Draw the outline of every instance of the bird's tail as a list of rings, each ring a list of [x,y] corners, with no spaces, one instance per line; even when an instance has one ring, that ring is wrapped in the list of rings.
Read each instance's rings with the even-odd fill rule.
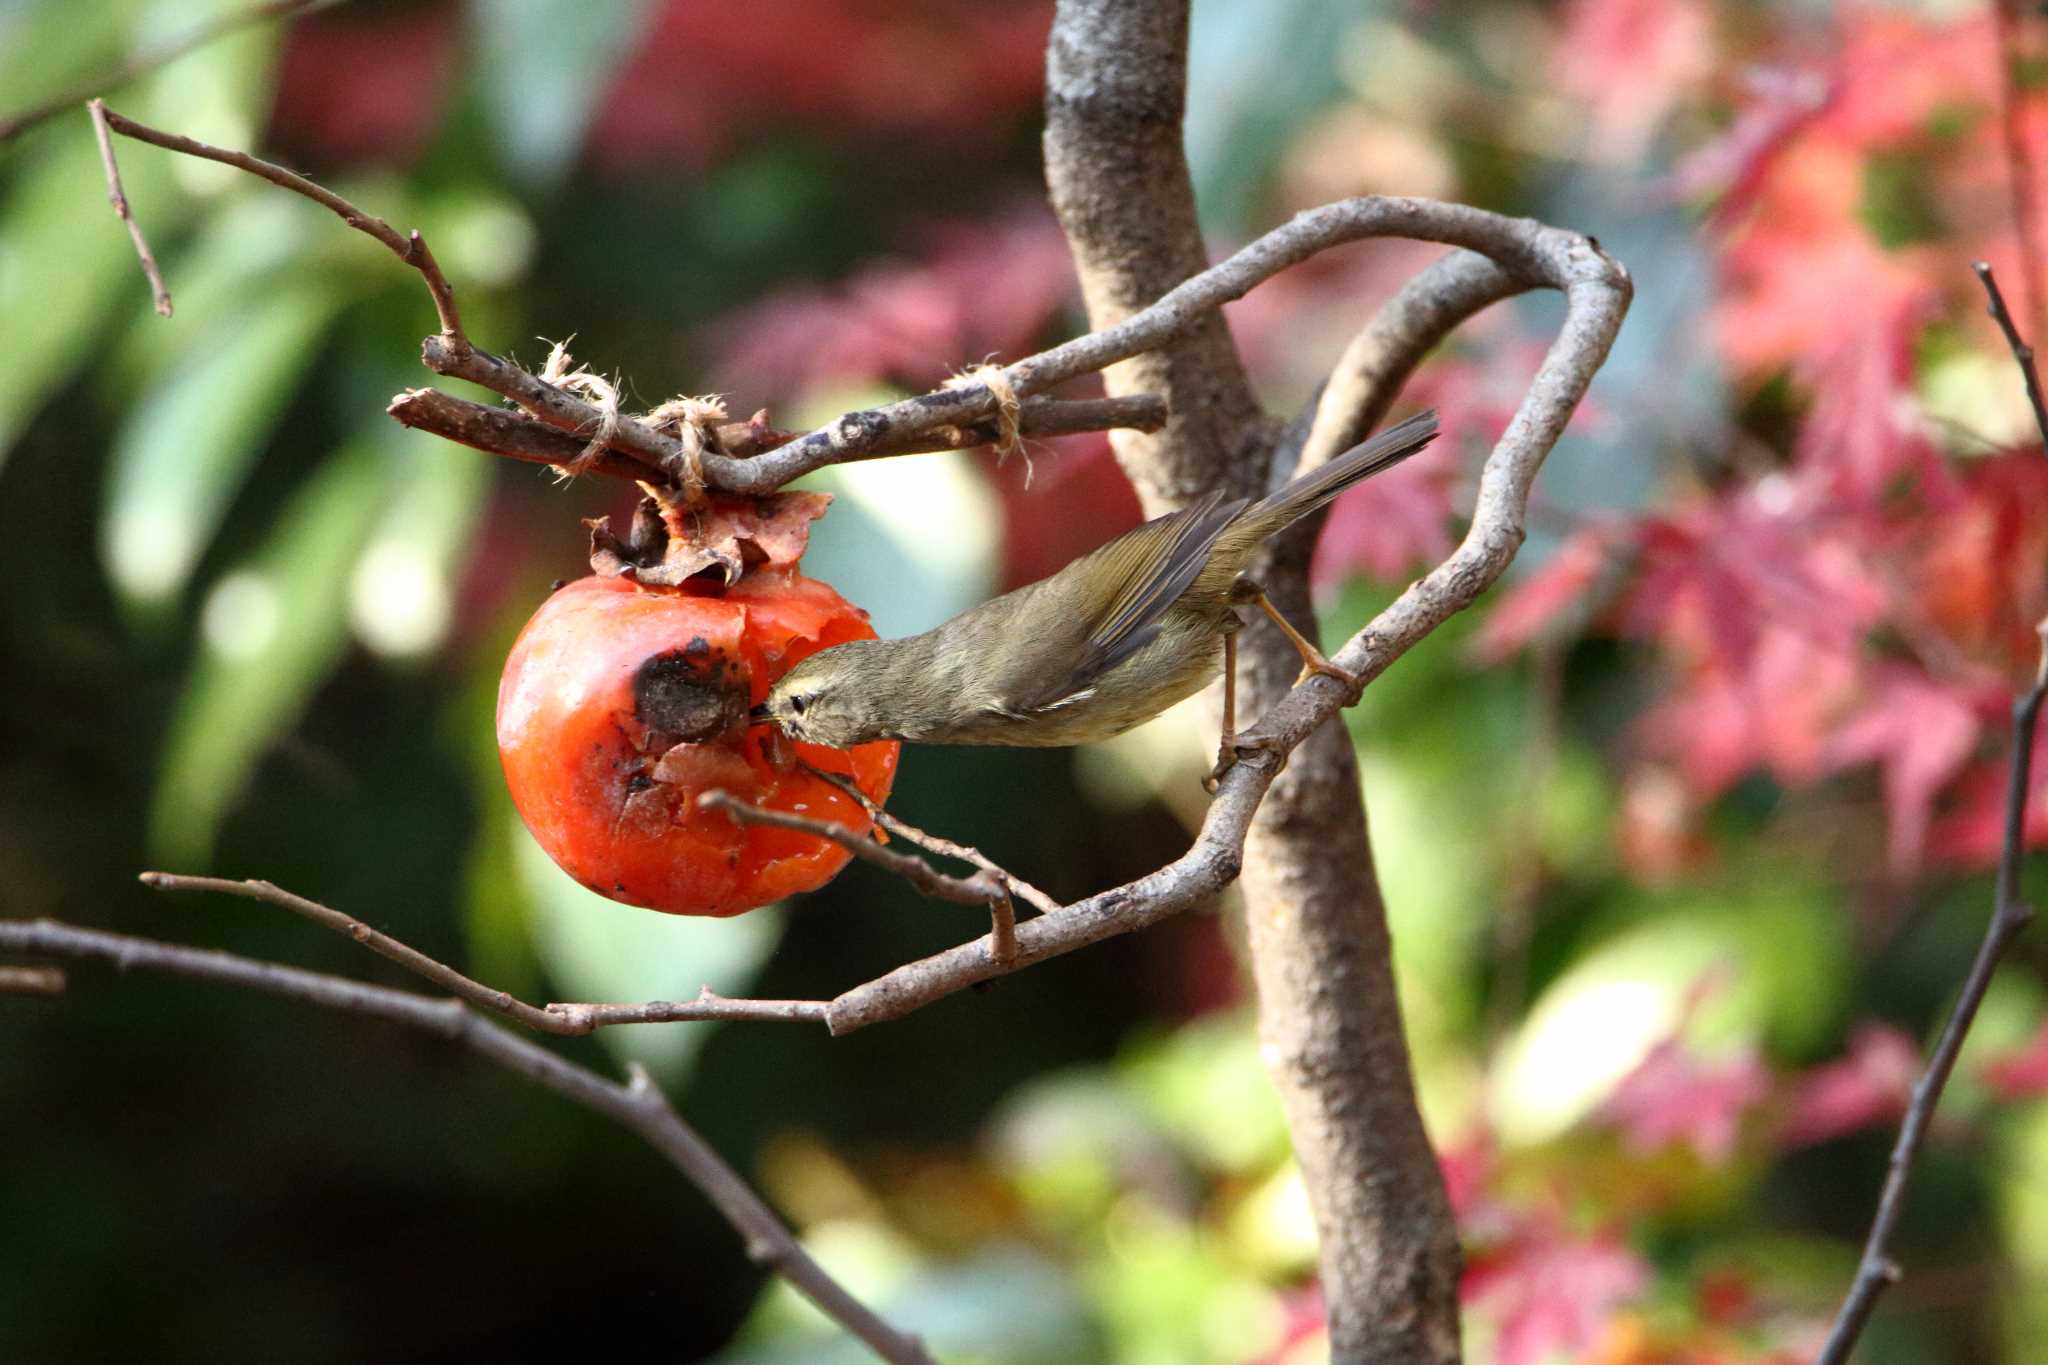
[[[1237,521],[1261,539],[1313,512],[1354,484],[1379,473],[1418,452],[1437,436],[1440,427],[1435,410],[1429,410],[1410,418],[1374,436],[1297,479],[1243,513]]]

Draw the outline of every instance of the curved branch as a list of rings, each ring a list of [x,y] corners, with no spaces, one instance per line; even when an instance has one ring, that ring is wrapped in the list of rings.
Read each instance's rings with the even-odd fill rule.
[[[1534,477],[1606,355],[1633,292],[1626,271],[1584,237],[1530,222],[1480,215],[1499,226],[1503,257],[1566,295],[1566,321],[1507,428],[1484,464],[1472,526],[1453,555],[1413,585],[1333,654],[1333,662],[1369,682],[1450,616],[1469,605],[1502,574],[1524,537],[1527,504]],[[1314,674],[1291,690],[1246,733],[1273,744],[1271,752],[1251,752],[1225,774],[1195,843],[1181,858],[1148,876],[1018,926],[1018,967],[1159,921],[1220,890],[1238,874],[1253,817],[1284,756],[1353,699],[1340,683]],[[827,1024],[836,1035],[900,1016],[996,974],[976,944],[967,944],[905,966],[836,997],[827,1007]]]
[[[0,920],[0,953],[107,962],[122,971],[147,970],[284,997],[351,1014],[380,1019],[447,1038],[635,1132],[697,1186],[741,1236],[749,1259],[784,1276],[794,1288],[885,1360],[901,1365],[935,1365],[919,1341],[889,1326],[841,1286],[805,1251],[771,1209],[672,1107],[642,1069],[633,1067],[628,1084],[613,1082],[485,1020],[454,999],[436,999],[216,951],[193,949],[130,936],[79,928],[48,920]]]
[[[1410,279],[1347,346],[1317,398],[1298,450],[1279,449],[1270,478],[1276,488],[1360,442],[1383,421],[1399,392],[1418,364],[1460,324],[1494,303],[1538,286],[1539,279],[1510,270],[1471,250],[1457,250],[1441,258]]]

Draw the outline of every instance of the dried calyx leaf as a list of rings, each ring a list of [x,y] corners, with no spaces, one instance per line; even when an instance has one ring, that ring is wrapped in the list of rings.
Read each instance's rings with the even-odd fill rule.
[[[757,497],[714,495],[688,507],[643,484],[649,495],[637,505],[624,538],[613,532],[609,517],[585,521],[591,532],[591,568],[602,576],[631,578],[655,586],[675,586],[698,574],[716,572],[727,586],[758,565],[796,565],[807,546],[810,524],[824,514],[832,498],[828,493],[788,491]]]

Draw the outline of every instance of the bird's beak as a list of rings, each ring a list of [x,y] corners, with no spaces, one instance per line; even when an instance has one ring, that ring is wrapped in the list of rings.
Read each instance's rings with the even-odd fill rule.
[[[769,723],[772,719],[768,706],[765,703],[752,707],[749,713],[749,724],[762,724]]]

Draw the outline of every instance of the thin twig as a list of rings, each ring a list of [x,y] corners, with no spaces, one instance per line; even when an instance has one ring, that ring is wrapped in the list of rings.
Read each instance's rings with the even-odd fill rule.
[[[54,996],[64,993],[67,984],[66,975],[61,969],[46,967],[0,966],[0,995]]]
[[[2039,431],[2044,438],[2044,451],[2048,451],[2048,398],[2045,398],[2033,348],[2022,337],[1997,285],[1990,264],[1980,261],[1972,266],[1988,296],[1987,311],[2000,328],[2022,377],[2025,390]]]
[[[152,292],[155,308],[159,315],[167,318],[173,315],[172,300],[152,250],[131,211],[122,184],[107,122],[107,115],[103,101],[95,97],[87,103],[107,182],[109,202],[127,230]]]
[[[183,55],[242,28],[265,21],[287,19],[334,2],[330,0],[267,0],[221,15],[164,44],[136,54],[111,70],[95,75],[38,104],[0,120],[0,144],[59,115],[80,102],[105,93],[149,73]]]
[[[979,872],[969,877],[953,877],[938,871],[923,860],[882,847],[864,834],[838,823],[752,805],[722,790],[712,789],[697,796],[698,807],[724,812],[741,824],[773,827],[811,834],[831,841],[860,858],[904,878],[925,895],[960,905],[985,906],[995,899],[1007,899],[1007,892],[997,879]]]
[[[987,952],[991,963],[1004,971],[1015,965],[1017,956],[1015,913],[1008,884],[1000,874],[981,870],[967,877],[953,877],[940,872],[923,860],[885,848],[870,837],[837,823],[755,806],[715,788],[699,795],[696,802],[701,808],[723,811],[741,824],[768,826],[812,834],[832,841],[859,858],[901,876],[924,895],[953,903],[986,907],[992,919]]]
[[[2034,920],[2035,910],[2020,897],[2020,868],[2024,854],[2034,741],[2043,699],[2048,696],[2048,620],[2040,624],[2042,648],[2032,687],[2015,701],[2012,713],[2011,754],[1993,912],[1973,962],[1923,1071],[1914,1086],[1889,1162],[1874,1218],[1855,1277],[1816,1361],[1816,1365],[1844,1365],[1883,1292],[1901,1277],[1901,1270],[1888,1248],[1904,1208],[1907,1189],[1934,1112],[1986,992],[2007,948]],[[2017,332],[1989,265],[1978,262],[1974,267],[1987,294],[1989,311],[2000,325],[2023,377],[2045,447],[2048,451],[2048,421],[2032,351]]]
[[[102,108],[101,116],[114,132],[170,151],[227,164],[312,200],[339,216],[348,225],[380,242],[402,262],[418,271],[428,286],[444,336],[456,345],[466,346],[451,286],[418,231],[402,235],[387,222],[305,177],[243,152],[222,148],[135,122],[112,110]]]
[[[1024,899],[1043,913],[1057,912],[1062,904],[1051,896],[998,864],[975,848],[927,832],[890,813],[871,799],[849,777],[804,764],[812,774],[838,788],[860,804],[882,829],[930,852],[969,863],[1001,880],[1013,894]]]
[[[783,1275],[798,1291],[892,1365],[934,1365],[919,1340],[889,1326],[831,1277],[801,1246],[772,1210],[672,1107],[641,1069],[634,1068],[627,1085],[614,1082],[486,1020],[455,999],[437,999],[226,953],[79,928],[49,920],[0,920],[0,953],[107,962],[124,971],[139,969],[254,990],[360,1016],[377,1018],[451,1039],[523,1076],[630,1129],[649,1143],[705,1194],[741,1236],[748,1258]]]
[[[704,989],[690,1002],[658,1001],[629,1005],[562,1003],[540,1008],[478,981],[345,913],[261,880],[237,880],[151,871],[139,875],[142,884],[163,891],[219,893],[276,906],[339,933],[465,1001],[536,1030],[558,1036],[579,1036],[611,1023],[696,1022],[718,1020],[777,1020],[823,1022],[825,1007],[820,1001],[735,1000]]]

